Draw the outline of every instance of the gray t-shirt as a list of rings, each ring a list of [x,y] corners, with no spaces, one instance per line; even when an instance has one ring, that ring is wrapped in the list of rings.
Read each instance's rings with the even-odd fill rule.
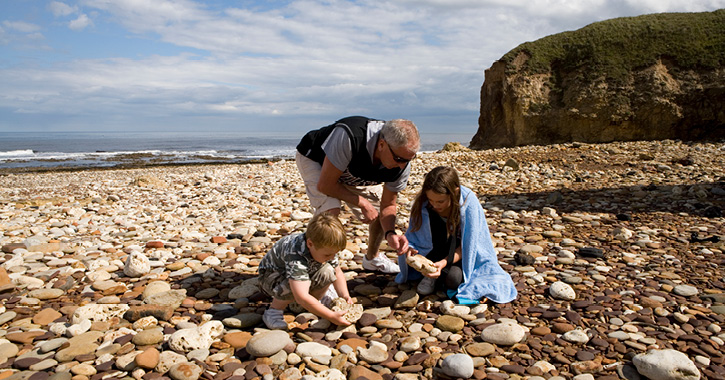
[[[343,127],[336,127],[321,146],[330,162],[338,169],[344,172],[340,179],[343,184],[355,186],[359,184],[361,180],[351,175],[347,169],[352,159],[352,150],[350,138]],[[384,123],[383,121],[373,120],[368,123],[366,148],[372,162],[377,142]],[[408,164],[399,178],[393,182],[386,182],[385,187],[392,192],[397,193],[405,189],[410,173],[411,164]]]

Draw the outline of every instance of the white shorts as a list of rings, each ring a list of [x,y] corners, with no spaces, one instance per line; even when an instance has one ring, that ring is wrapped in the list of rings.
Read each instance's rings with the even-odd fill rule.
[[[314,214],[319,214],[328,210],[337,208],[341,208],[342,202],[341,200],[327,195],[319,191],[317,187],[321,173],[322,165],[296,152],[296,163],[306,188],[306,192],[310,200],[310,204],[315,210]],[[383,184],[371,186],[353,186],[343,185],[347,190],[368,200],[376,209],[380,209],[380,202],[383,190]],[[362,211],[358,206],[345,202],[357,219],[362,220]]]

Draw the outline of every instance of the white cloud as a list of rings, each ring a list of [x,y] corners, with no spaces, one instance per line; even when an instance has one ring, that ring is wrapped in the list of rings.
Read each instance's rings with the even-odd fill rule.
[[[41,30],[40,26],[35,24],[22,21],[3,21],[3,24],[7,29],[22,33],[28,33],[28,34],[37,32]]]
[[[48,6],[48,7],[55,17],[67,16],[77,12],[77,7],[72,7],[62,2],[56,1],[52,1]]]
[[[87,27],[92,24],[92,22],[88,17],[86,14],[80,14],[76,19],[69,22],[68,26],[71,30],[78,31],[85,29]]]
[[[136,42],[147,52],[157,45],[186,53],[152,56],[109,57],[95,60],[69,59],[43,70],[30,68],[0,69],[0,104],[3,108],[38,114],[97,115],[100,119],[133,117],[176,120],[182,116],[247,118],[252,117],[339,117],[351,114],[365,114],[375,117],[414,117],[426,115],[453,115],[475,129],[484,70],[518,44],[562,31],[575,29],[601,19],[664,11],[706,10],[725,7],[725,0],[694,0],[688,3],[672,0],[586,0],[401,0],[386,2],[371,0],[294,0],[275,7],[276,2],[262,3],[263,9],[241,7],[249,2],[232,1],[222,10],[200,1],[180,0],[80,0],[76,6],[54,1],[49,7],[55,16],[81,15],[67,25],[80,32],[93,23],[87,15],[124,27],[123,33],[140,36]],[[3,22],[6,34],[23,29],[27,33],[38,33],[42,28],[32,23]]]

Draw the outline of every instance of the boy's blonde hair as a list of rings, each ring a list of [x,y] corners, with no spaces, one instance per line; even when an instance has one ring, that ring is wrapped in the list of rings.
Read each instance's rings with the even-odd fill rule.
[[[339,219],[334,215],[326,213],[322,213],[312,217],[308,223],[306,234],[306,238],[310,240],[316,248],[333,248],[340,251],[346,248],[347,242],[345,231],[343,226]]]

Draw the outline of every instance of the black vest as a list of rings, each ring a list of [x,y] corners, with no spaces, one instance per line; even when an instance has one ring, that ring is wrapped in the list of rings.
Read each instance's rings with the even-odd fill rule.
[[[393,182],[401,176],[403,169],[398,168],[388,169],[379,164],[373,164],[372,160],[367,149],[367,128],[368,122],[377,120],[359,116],[353,116],[341,119],[332,124],[322,128],[308,132],[302,139],[296,148],[299,153],[321,164],[324,162],[325,154],[321,146],[336,127],[342,127],[347,133],[351,141],[352,157],[350,164],[341,178],[343,182],[349,185],[365,186],[385,182]],[[354,181],[349,175],[357,178],[364,181]]]

